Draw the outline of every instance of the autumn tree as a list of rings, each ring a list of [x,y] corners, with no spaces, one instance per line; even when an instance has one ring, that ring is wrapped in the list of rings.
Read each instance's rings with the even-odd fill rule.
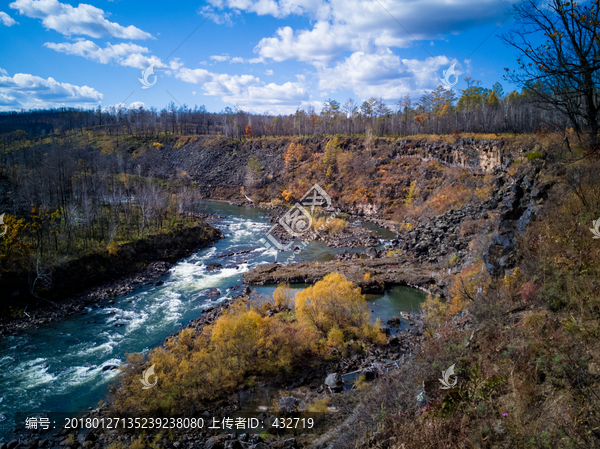
[[[336,165],[337,161],[337,157],[341,152],[341,145],[337,136],[330,140],[329,140],[326,146],[323,158],[323,164],[326,171],[327,177],[331,176]]]
[[[373,332],[373,326],[370,322],[370,317],[365,297],[360,292],[360,288],[355,288],[354,284],[347,280],[345,276],[338,273],[332,273],[325,276],[324,279],[296,294],[295,301],[295,309],[300,319],[307,322],[322,335],[326,336],[332,331],[336,332],[340,329],[350,335],[360,336],[361,334]]]
[[[302,161],[305,156],[307,152],[306,148],[300,143],[291,142],[288,148],[284,154],[284,160],[287,168],[291,167],[292,164],[296,164]]]

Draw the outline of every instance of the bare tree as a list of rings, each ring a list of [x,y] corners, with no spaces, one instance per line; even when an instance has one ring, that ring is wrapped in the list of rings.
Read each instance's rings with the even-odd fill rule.
[[[585,1],[581,3],[558,0],[541,1],[537,0],[526,0],[514,6],[514,16],[519,27],[502,36],[505,43],[517,49],[522,55],[519,60],[520,66],[518,71],[509,72],[506,77],[516,84],[527,88],[533,99],[539,101],[548,108],[558,109],[567,116],[575,130],[579,133],[583,130],[590,132],[590,145],[593,150],[597,150],[597,135],[599,128],[600,100],[598,96],[600,59],[600,15],[599,0]],[[545,36],[545,42],[538,46],[539,38]]]

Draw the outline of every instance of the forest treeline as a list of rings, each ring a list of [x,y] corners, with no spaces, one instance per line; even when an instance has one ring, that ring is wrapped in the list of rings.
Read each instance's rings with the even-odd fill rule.
[[[238,108],[226,108],[220,112],[208,112],[204,106],[191,108],[186,105],[177,106],[173,101],[163,109],[114,107],[85,110],[68,108],[0,113],[0,132],[4,149],[16,140],[47,135],[53,133],[60,135],[66,131],[77,130],[95,133],[104,132],[117,138],[129,135],[140,136],[158,136],[162,134],[187,135],[221,134],[228,138],[335,134],[372,132],[379,135],[390,134],[408,136],[418,134],[445,134],[457,132],[515,133],[532,132],[540,129],[557,130],[567,127],[567,120],[560,111],[545,109],[532,99],[531,91],[527,88],[505,94],[502,84],[496,83],[490,88],[483,87],[480,81],[465,77],[467,88],[457,91],[440,86],[416,100],[408,95],[396,102],[388,103],[381,98],[368,98],[361,103],[351,98],[343,102],[332,99],[326,101],[320,112],[313,107],[287,115],[253,114]]]
[[[64,136],[52,136],[37,140],[21,140],[22,146],[7,150],[0,158],[0,213],[7,232],[0,240],[0,283],[11,283],[14,276],[24,276],[28,278],[26,289],[19,289],[19,295],[11,297],[11,304],[27,297],[46,298],[44,293],[54,284],[53,274],[57,268],[79,258],[93,254],[117,256],[121,245],[138,241],[153,235],[177,233],[200,224],[198,217],[200,193],[183,173],[175,174],[161,156],[161,144],[141,139],[132,139],[119,151],[115,150],[113,141],[98,139],[92,142],[87,135],[79,135],[74,131],[65,131]]]

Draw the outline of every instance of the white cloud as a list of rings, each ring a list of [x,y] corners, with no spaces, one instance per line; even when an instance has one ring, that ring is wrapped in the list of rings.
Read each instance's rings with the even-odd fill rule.
[[[348,90],[352,91],[361,98],[380,97],[386,99],[398,99],[409,93],[422,93],[440,84],[438,73],[444,68],[457,61],[451,60],[445,56],[439,56],[423,60],[411,59],[403,59],[386,49],[373,54],[367,54],[363,52],[355,52],[347,58],[331,67],[322,66],[319,70],[319,89],[330,91]]]
[[[18,23],[10,16],[7,13],[0,11],[0,22],[4,25],[10,27]]]
[[[119,103],[101,108],[104,110],[109,110],[128,109],[137,109],[141,107],[146,108],[146,107],[145,103],[139,101],[135,101],[128,105],[124,103]]]
[[[234,75],[214,73],[204,69],[195,69],[181,68],[176,77],[186,82],[202,85],[205,95],[220,97],[225,102],[240,105],[245,111],[262,113],[266,110],[275,113],[291,113],[298,107],[308,103],[309,97],[304,78],[299,75],[298,82],[288,82],[281,85],[273,83],[265,84],[257,77],[250,75]]]
[[[325,0],[283,0],[278,2],[274,0],[227,0],[224,2],[221,0],[208,0],[209,6],[205,7],[201,12],[206,15],[214,14],[211,18],[217,23],[223,23],[222,17],[227,16],[230,20],[233,14],[239,14],[241,11],[251,13],[255,13],[260,16],[266,15],[270,15],[277,18],[283,18],[293,14],[296,15],[307,15],[314,18],[321,17],[326,17],[329,12],[330,7]],[[217,9],[223,11],[226,7],[233,11],[229,13],[216,14]]]
[[[47,108],[63,107],[67,106],[76,107],[88,107],[96,105],[102,100],[103,94],[88,86],[78,86],[67,83],[59,83],[51,77],[47,79],[28,74],[18,73],[12,77],[5,75],[0,77],[0,109],[5,110]]]
[[[108,21],[105,17],[106,13],[102,10],[91,5],[80,3],[76,8],[68,4],[61,3],[56,0],[17,0],[10,4],[10,8],[18,10],[20,14],[32,18],[41,19],[44,26],[67,36],[76,35],[85,35],[96,38],[105,37],[109,35],[115,38],[134,39],[144,39],[153,38],[152,35],[132,25],[125,27],[117,23]]]
[[[0,69],[0,74],[7,75],[8,75],[8,72],[5,70],[1,68]]]
[[[268,68],[265,72],[266,75],[268,76],[272,76],[274,74],[273,70],[269,69]]]
[[[220,9],[232,13],[246,12],[282,18],[291,15],[300,15],[309,18],[313,24],[312,28],[295,30],[288,26],[279,28],[273,37],[264,37],[254,49],[261,57],[281,61],[292,59],[303,61],[330,61],[344,51],[361,51],[370,52],[390,47],[406,47],[416,45],[413,39],[432,41],[448,34],[455,34],[474,26],[501,22],[515,0],[464,0],[460,1],[434,0],[380,0],[376,2],[371,0],[280,0],[225,0]],[[222,0],[208,0],[214,10]]]
[[[114,62],[123,66],[141,69],[145,69],[154,63],[154,69],[170,69],[175,70],[182,66],[177,59],[173,59],[167,67],[158,57],[151,55],[145,55],[150,52],[148,48],[131,43],[114,44],[107,42],[106,47],[102,48],[93,42],[88,40],[80,39],[73,43],[44,43],[46,47],[62,53],[80,56],[90,60],[105,64]]]
[[[292,28],[288,26],[278,29],[276,33],[277,37],[267,38],[263,38],[258,44],[255,49],[262,58],[269,58],[279,62],[291,59],[308,62],[315,61],[328,61],[334,56],[347,49],[349,38],[347,34],[349,30],[347,29],[336,28],[327,22],[321,22],[316,24],[312,31],[305,30],[295,33]]]
[[[228,54],[225,54],[221,55],[216,55],[210,56],[210,59],[215,61],[222,62],[226,61],[229,59],[229,55]]]
[[[232,57],[226,53],[221,55],[213,55],[209,58],[214,61],[221,62],[229,61],[231,63],[248,63],[252,64],[264,62],[264,58],[257,58],[245,59],[241,57]]]

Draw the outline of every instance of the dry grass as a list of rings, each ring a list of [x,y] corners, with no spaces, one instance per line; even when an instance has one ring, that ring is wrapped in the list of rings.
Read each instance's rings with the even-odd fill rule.
[[[399,371],[386,375],[372,392],[368,392],[354,415],[351,426],[344,427],[334,447],[457,448],[600,448],[600,350],[600,247],[590,231],[592,217],[598,217],[599,181],[592,176],[582,176],[578,193],[563,182],[555,186],[539,220],[532,224],[519,244],[519,268],[505,278],[496,279],[471,301],[462,304],[455,312],[468,309],[472,325],[464,327],[461,317],[448,321],[451,302],[434,304],[427,310],[428,328],[422,348]],[[458,385],[450,390],[440,390],[439,375],[452,364],[456,365]],[[427,406],[417,406],[417,394],[423,386],[428,399]],[[600,163],[586,160],[587,167],[600,174]],[[455,295],[462,300],[469,290],[459,285]],[[567,167],[567,177],[578,169],[577,165]],[[553,178],[561,179],[564,169],[558,168]],[[552,173],[544,173],[544,179],[553,179]]]

